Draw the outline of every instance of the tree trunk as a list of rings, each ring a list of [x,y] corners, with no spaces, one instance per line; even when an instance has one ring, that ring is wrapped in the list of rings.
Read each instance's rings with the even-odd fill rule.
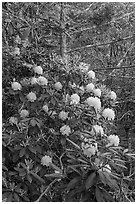
[[[61,2],[61,6],[60,17],[60,24],[61,28],[60,37],[60,54],[67,69],[68,62],[67,59],[67,45],[66,41],[65,26],[65,19],[66,21],[65,17],[65,13],[64,4],[65,3]]]

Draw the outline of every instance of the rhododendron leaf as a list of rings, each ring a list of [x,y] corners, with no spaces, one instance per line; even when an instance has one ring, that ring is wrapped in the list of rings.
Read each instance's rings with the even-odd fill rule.
[[[95,194],[97,202],[105,202],[103,198],[103,194],[101,190],[101,189],[96,186]]]
[[[68,183],[67,187],[67,191],[71,191],[69,190],[72,189],[76,187],[76,185],[81,178],[80,177],[76,177],[74,178]]]
[[[94,185],[96,181],[96,172],[94,172],[89,175],[91,176],[88,176],[88,177],[85,184],[86,189],[88,189]]]
[[[8,196],[8,197],[6,201],[7,202],[12,202],[13,198],[13,194],[11,192]]]
[[[30,182],[28,183],[32,183],[32,178],[28,173],[27,176],[27,180]]]
[[[17,193],[14,193],[13,195],[16,202],[19,202],[20,200],[20,199]]]
[[[29,149],[32,153],[36,154],[37,151],[36,147],[30,146],[29,145]]]
[[[19,172],[19,176],[24,177],[26,174],[27,173],[26,170],[23,169],[23,170]]]
[[[62,136],[60,140],[60,141],[62,145],[62,146],[66,145],[66,138]]]
[[[45,180],[40,177],[40,176],[33,172],[30,172],[31,174],[32,175],[38,180],[42,183],[45,183]]]
[[[19,157],[23,157],[25,154],[26,148],[23,148],[20,150]]]

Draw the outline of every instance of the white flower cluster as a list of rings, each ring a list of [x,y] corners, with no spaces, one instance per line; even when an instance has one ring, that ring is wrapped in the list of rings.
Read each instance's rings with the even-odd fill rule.
[[[92,92],[94,88],[94,84],[93,83],[89,83],[91,84],[86,85],[86,89],[88,92]]]
[[[52,164],[52,158],[49,156],[45,155],[43,158],[42,156],[41,163],[44,167],[46,164],[47,167],[50,166],[51,162]]]
[[[31,92],[27,95],[27,97],[28,101],[33,102],[37,99],[35,98],[37,98],[35,93]]]
[[[34,72],[40,75],[44,74],[43,73],[43,70],[41,66],[34,66],[33,68]]]
[[[105,119],[112,120],[114,120],[115,116],[115,114],[113,110],[111,109],[107,108],[103,110],[102,115]]]
[[[9,122],[11,125],[16,124],[18,123],[18,119],[15,117],[10,117],[9,120]]]
[[[95,96],[100,97],[101,97],[101,91],[98,87],[97,89],[94,89],[93,92]]]
[[[98,125],[94,125],[93,127],[93,131],[95,131],[96,135],[101,135],[101,137],[104,133],[103,128],[102,127]]]
[[[11,86],[13,90],[17,91],[15,90],[21,90],[22,87],[20,83],[16,82],[13,82]]]
[[[63,87],[61,83],[60,82],[56,82],[54,85],[55,89],[58,91],[62,90],[62,86]]]
[[[70,98],[71,99],[71,103],[69,104],[78,104],[80,102],[80,98],[78,94],[72,94]]]
[[[63,135],[69,136],[69,135],[71,132],[71,130],[69,126],[67,125],[65,125],[61,127],[60,130],[60,131],[62,134]]]
[[[95,72],[91,70],[87,73],[89,79],[94,79],[95,77]]]
[[[48,81],[45,77],[41,76],[39,78],[38,76],[37,82],[38,80],[38,84],[43,86],[48,84]]]
[[[64,121],[65,120],[68,118],[68,112],[62,111],[59,113],[59,118]]]
[[[21,109],[20,115],[23,119],[24,118],[28,116],[29,114],[28,110],[24,109],[22,111]]]
[[[109,97],[113,100],[117,99],[115,98],[117,97],[115,92],[113,91],[111,91]]]
[[[31,80],[31,84],[33,85],[38,84],[42,86],[49,84],[48,83],[48,81],[45,77],[41,76],[37,78],[36,77],[32,77]]]
[[[87,104],[90,106],[94,107],[96,111],[99,110],[100,110],[101,106],[101,102],[99,98],[95,97],[91,97],[87,98]]]
[[[83,152],[87,157],[91,157],[91,156],[96,154],[97,150],[97,143],[91,144],[82,142],[81,147],[83,151]]]
[[[13,53],[15,55],[20,55],[20,48],[19,47],[15,47]]]
[[[118,136],[116,135],[109,135],[111,136],[107,136],[109,137],[107,138],[109,142],[106,146],[107,147],[114,145],[114,146],[118,146],[119,145],[119,141],[120,141]]]
[[[37,83],[38,83],[38,81],[36,77],[32,77],[31,80],[31,85],[33,85]]]

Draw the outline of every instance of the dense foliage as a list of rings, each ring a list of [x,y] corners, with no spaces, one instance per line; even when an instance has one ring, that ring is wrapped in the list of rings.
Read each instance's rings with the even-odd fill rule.
[[[97,72],[96,67],[101,68],[100,64],[97,59],[103,62],[103,67],[112,66],[132,66],[133,60],[129,59],[126,65],[126,59],[121,60],[121,54],[123,50],[128,48],[129,57],[134,56],[134,53],[127,42],[125,45],[114,43],[110,44],[110,55],[108,56],[107,48],[97,48],[87,51],[86,47],[89,43],[94,44],[100,41],[104,43],[104,39],[109,35],[109,41],[113,39],[117,40],[117,33],[113,37],[116,24],[114,23],[116,16],[122,9],[132,13],[134,6],[133,4],[107,3],[92,4],[86,3],[83,9],[83,3],[3,3],[3,201],[21,202],[30,201],[61,202],[65,201],[78,202],[121,202],[134,201],[135,197],[134,192],[134,148],[128,146],[123,143],[122,135],[118,134],[118,125],[126,115],[128,119],[122,123],[129,129],[134,122],[134,104],[129,104],[128,110],[123,109],[123,105],[117,99],[117,95],[123,94],[123,100],[127,97],[129,90],[118,92],[116,86],[112,87],[111,83],[107,83],[105,76],[110,73],[108,70],[102,74]],[[95,38],[87,32],[78,34],[75,30],[82,29],[86,29],[93,25]],[[127,27],[132,23],[128,33],[131,38],[131,46],[133,46],[132,38],[134,37],[134,23],[130,18]],[[118,34],[127,35],[125,28]],[[129,84],[134,88],[134,82],[129,80]],[[117,79],[115,74],[110,80]],[[114,49],[119,49],[115,55]],[[106,82],[107,86],[102,83],[102,81]],[[101,28],[105,23],[106,27]],[[108,64],[107,57],[110,57]],[[126,71],[124,76],[128,76]],[[88,7],[85,12],[82,11]],[[119,76],[122,70],[119,70]],[[78,42],[80,47],[77,48]],[[134,89],[132,94],[134,97]],[[122,108],[125,112],[121,112]],[[89,56],[91,61],[88,60]]]

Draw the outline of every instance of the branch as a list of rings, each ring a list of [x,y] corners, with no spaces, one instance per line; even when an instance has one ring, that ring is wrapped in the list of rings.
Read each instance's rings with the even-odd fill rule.
[[[47,193],[52,186],[58,179],[56,179],[52,181],[45,190],[44,192],[43,190],[43,192],[35,202],[40,202],[41,198]]]
[[[134,43],[132,43],[132,44],[126,52],[123,57],[117,65],[116,67],[120,67],[121,65],[128,53],[129,52],[131,51],[134,45]],[[115,70],[114,70],[107,76],[109,76],[115,72]]]
[[[119,67],[108,67],[100,69],[94,69],[95,71],[98,70],[109,70],[113,69],[111,70],[116,69],[129,69],[135,67],[135,65],[130,65],[132,66]]]
[[[7,11],[3,9],[1,10],[9,14],[18,20],[19,20],[27,24],[30,29],[31,27],[32,26],[28,23],[29,22],[24,19],[18,17],[20,16],[17,16],[14,14],[9,10],[8,11],[10,12],[7,12]]]
[[[101,25],[101,26],[110,25],[112,23],[114,23],[119,20],[125,17],[129,17],[129,15],[135,13],[133,12],[126,14],[118,18],[113,18],[113,20],[108,23],[108,22]],[[69,34],[75,34],[76,33],[85,31],[90,30],[96,28],[95,24],[94,26],[87,28],[82,29],[74,31],[73,31]],[[81,24],[81,26],[82,26],[82,25]]]
[[[88,45],[76,48],[72,50],[67,51],[67,53],[69,53],[83,49],[88,48],[97,47],[111,44],[112,43],[113,43],[125,40],[131,39],[135,37],[136,36],[130,36],[128,37],[114,41],[110,41],[112,42],[98,44]]]

